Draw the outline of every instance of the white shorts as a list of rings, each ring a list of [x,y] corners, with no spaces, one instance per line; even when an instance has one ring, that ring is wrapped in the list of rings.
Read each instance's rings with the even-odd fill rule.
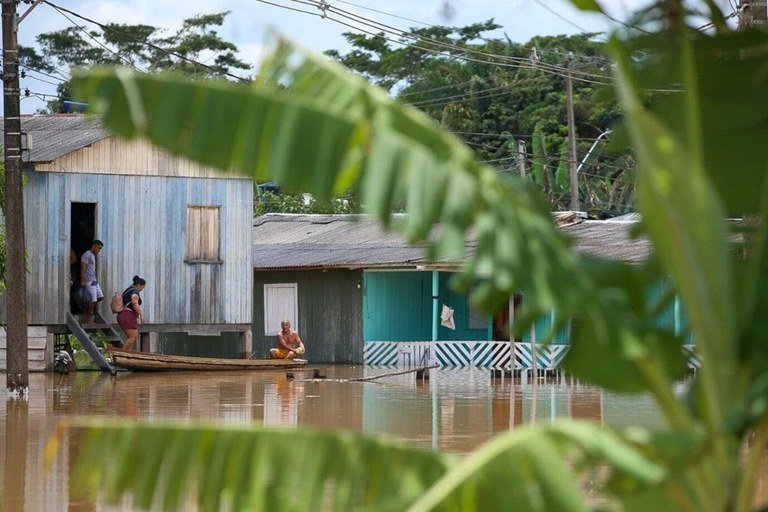
[[[91,302],[96,302],[104,297],[103,291],[98,283],[94,284],[86,284],[86,288],[90,294]]]

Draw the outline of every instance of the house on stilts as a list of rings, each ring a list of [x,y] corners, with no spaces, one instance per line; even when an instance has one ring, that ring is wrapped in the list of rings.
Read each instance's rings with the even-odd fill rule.
[[[267,214],[255,219],[253,252],[254,282],[253,344],[256,355],[265,355],[273,344],[282,319],[289,319],[308,344],[308,356],[313,362],[388,365],[438,364],[444,366],[481,366],[508,369],[513,360],[516,368],[531,368],[534,344],[550,331],[556,312],[539,319],[530,332],[511,343],[510,328],[524,295],[510,297],[508,306],[491,318],[471,306],[468,293],[457,293],[448,285],[461,263],[454,261],[427,261],[423,247],[408,245],[398,233],[383,230],[373,218],[361,215],[323,215]],[[589,220],[578,214],[567,212],[556,216],[559,227],[574,237],[576,251],[630,263],[640,263],[650,254],[650,243],[644,239],[631,239],[628,232],[637,219]],[[536,347],[537,365],[543,369],[556,369],[568,349],[568,331],[562,331],[548,345]],[[445,307],[452,311],[453,329],[443,326],[441,319]],[[467,253],[474,251],[471,238],[467,243]]]
[[[148,282],[142,295],[146,324],[141,326],[141,345],[144,350],[192,355],[250,356],[252,301],[252,243],[253,187],[252,180],[231,174],[224,174],[165,152],[144,141],[129,141],[113,136],[97,120],[80,115],[39,115],[22,117],[24,190],[30,370],[41,370],[51,366],[55,346],[70,333],[109,340],[111,331],[105,327],[115,319],[109,310],[109,300],[114,292],[122,292],[137,273]],[[106,298],[99,306],[102,321],[98,326],[82,328],[70,307],[70,288],[81,254],[90,247],[92,239],[101,239],[105,245],[97,260],[97,276]],[[0,353],[4,367],[5,343]]]

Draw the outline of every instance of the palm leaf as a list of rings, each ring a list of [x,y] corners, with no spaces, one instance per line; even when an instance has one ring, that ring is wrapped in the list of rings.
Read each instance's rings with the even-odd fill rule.
[[[704,415],[713,431],[720,429],[725,407],[737,397],[737,353],[732,271],[725,222],[726,216],[719,197],[703,171],[701,131],[697,127],[700,104],[695,80],[691,77],[684,93],[690,114],[687,144],[654,116],[642,109],[635,88],[633,74],[624,49],[615,39],[611,44],[619,63],[619,90],[627,112],[627,123],[638,158],[638,197],[644,213],[643,222],[653,241],[659,258],[675,283],[690,319],[698,350],[705,364],[702,374]],[[696,64],[691,57],[684,60],[690,68]]]
[[[384,92],[326,59],[301,52],[286,43],[280,43],[260,72],[254,86],[221,82],[192,82],[176,75],[136,75],[127,70],[102,69],[78,75],[75,84],[97,112],[103,114],[108,129],[127,137],[143,136],[167,150],[226,171],[236,171],[260,180],[276,180],[289,189],[311,192],[321,199],[356,188],[362,192],[362,203],[388,224],[391,212],[405,206],[408,216],[401,229],[410,241],[424,241],[438,222],[445,228],[434,249],[441,255],[463,259],[465,234],[472,228],[477,235],[479,251],[476,264],[466,267],[464,282],[472,282],[479,274],[485,280],[480,298],[488,306],[500,304],[517,289],[530,289],[542,310],[550,309],[558,302],[576,302],[576,259],[566,250],[568,243],[556,230],[540,195],[520,179],[499,176],[494,170],[475,161],[471,150],[450,134],[443,133],[433,121],[414,108],[396,102]]]
[[[72,479],[75,495],[96,495],[102,490],[110,503],[117,503],[126,495],[132,496],[135,504],[143,509],[181,510],[192,494],[203,511],[230,510],[310,511],[315,510],[401,510],[404,504],[413,501],[448,470],[449,459],[445,456],[341,432],[335,433],[308,430],[290,431],[256,429],[214,428],[137,423],[118,426],[106,420],[78,426],[75,431],[83,430],[82,449],[78,454],[78,463]]]
[[[262,510],[279,511],[342,510],[480,511],[515,506],[515,511],[587,510],[572,467],[607,467],[606,479],[621,480],[623,489],[647,489],[660,484],[668,477],[665,467],[647,457],[641,449],[610,429],[584,422],[565,421],[547,429],[522,429],[498,437],[466,458],[451,457],[348,433],[307,430],[286,431],[163,424],[120,424],[102,420],[74,425],[73,431],[83,435],[72,480],[74,495],[96,495],[100,490],[111,504],[129,496],[138,507],[180,510],[192,495],[202,510]]]

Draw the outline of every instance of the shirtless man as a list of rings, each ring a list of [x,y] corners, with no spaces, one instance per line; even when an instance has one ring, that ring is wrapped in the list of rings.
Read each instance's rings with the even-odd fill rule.
[[[294,359],[296,356],[304,353],[305,349],[304,345],[300,337],[298,332],[291,329],[291,324],[287,319],[281,322],[281,330],[277,335],[278,347],[270,350],[270,357],[274,359]]]

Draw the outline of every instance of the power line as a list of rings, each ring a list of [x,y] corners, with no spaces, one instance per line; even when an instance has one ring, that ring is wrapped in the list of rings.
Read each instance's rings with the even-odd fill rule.
[[[117,33],[130,39],[135,42],[145,45],[168,56],[172,56],[191,64],[205,68],[216,74],[222,74],[242,82],[249,82],[249,80],[231,73],[216,68],[189,58],[176,52],[166,49],[148,41],[135,38],[125,33],[107,25],[50,2],[49,0],[42,0],[42,2],[52,7],[58,11],[62,11],[68,13],[77,18],[100,27],[102,30]]]
[[[57,80],[61,82],[67,81],[69,78],[64,77],[62,72],[56,68],[54,68],[59,74],[59,76],[53,75],[44,71],[37,69],[26,64],[20,64],[20,67],[24,68],[25,70],[34,72],[52,79]]]
[[[522,64],[526,67],[531,65],[530,60],[526,58],[504,55],[482,51],[441,41],[404,31],[396,27],[380,23],[376,21],[323,3],[319,0],[291,0],[292,2],[315,6],[322,9],[325,14],[328,10],[343,17],[378,30],[382,30],[391,34],[450,50],[486,57],[498,61],[511,62]],[[559,66],[539,61],[536,65],[561,74]],[[575,72],[582,76],[612,80],[614,78],[599,74],[577,71]]]
[[[410,47],[433,53],[446,58],[450,58],[490,65],[520,69],[532,67],[547,73],[565,77],[564,69],[556,65],[540,62],[533,66],[526,58],[506,56],[479,51],[446,43],[389,27],[372,20],[350,13],[344,17],[356,23],[370,26],[374,23],[374,28],[383,32],[393,34],[403,38],[416,39],[424,43],[464,53],[476,53],[494,59],[493,61],[482,60],[464,55],[445,54],[445,50],[438,50],[394,39],[381,33],[375,33],[329,15],[329,11],[333,14],[348,13],[333,7],[325,2],[312,2],[304,0],[289,0],[295,3],[312,6],[320,9],[322,13],[312,12],[265,0],[255,0],[259,2],[329,20],[362,33],[381,38],[399,45]],[[571,70],[573,79],[583,82],[601,85],[608,85],[616,81],[616,77],[575,70]],[[680,89],[643,89],[647,91],[662,92],[680,92]],[[499,59],[508,61],[500,63]],[[367,21],[359,21],[360,18]]]
[[[351,2],[343,0],[334,0],[334,1],[363,9],[406,21],[414,22],[415,23],[432,28],[436,26],[425,22],[402,16],[390,13],[365,6]]]
[[[391,17],[419,24],[431,28],[438,28],[438,26],[433,24],[380,10],[372,8],[352,2],[343,0],[335,0],[335,2],[350,5],[365,10]],[[530,51],[531,48],[524,44],[514,43],[509,41],[490,40],[486,38],[480,37],[478,38],[490,43],[491,41]],[[597,57],[607,62],[611,62],[604,57],[581,55],[574,55],[573,58],[592,60]],[[564,55],[556,50],[539,50],[540,53],[557,54]]]
[[[532,67],[554,75],[565,76],[560,66],[538,61],[534,66],[528,58],[501,55],[463,47],[410,33],[401,30],[340,9],[335,8],[326,3],[303,0],[289,0],[295,3],[317,7],[321,10],[323,14],[293,8],[265,0],[256,0],[260,2],[308,14],[332,21],[357,31],[376,37],[382,37],[386,40],[400,45],[410,47],[437,54],[442,57],[519,69]],[[444,49],[427,48],[411,43],[396,40],[379,33],[374,33],[328,15],[328,11],[349,20],[395,36]],[[573,74],[575,79],[585,82],[605,85],[616,79],[609,76],[575,70]],[[492,59],[492,61],[482,60],[464,55],[455,55],[443,53],[450,50],[467,54],[475,54]]]
[[[52,7],[61,15],[82,32],[101,47],[121,60],[138,71],[140,71],[130,60],[120,55],[104,44],[95,37],[86,29],[78,24],[68,16],[64,11],[70,12],[71,14],[76,15],[75,13],[59,7],[44,0],[43,1]]]
[[[56,82],[52,82],[48,80],[41,78],[36,77],[29,74],[25,74],[25,76],[21,78],[28,78],[34,80],[40,81],[40,82],[55,86],[57,86],[61,83],[63,83],[61,81],[57,83]]]
[[[578,29],[584,33],[587,33],[588,31],[582,27],[576,24],[572,21],[566,17],[562,15],[540,0],[535,0],[539,5],[545,9],[570,25]]]
[[[522,84],[539,81],[542,77],[538,77],[533,79],[518,82],[515,84],[498,86],[474,92],[470,91],[451,96],[441,97],[410,103],[414,106],[421,108],[436,107],[454,103],[461,103],[501,96],[513,93],[512,89],[513,85]],[[463,101],[453,101],[459,99]]]

